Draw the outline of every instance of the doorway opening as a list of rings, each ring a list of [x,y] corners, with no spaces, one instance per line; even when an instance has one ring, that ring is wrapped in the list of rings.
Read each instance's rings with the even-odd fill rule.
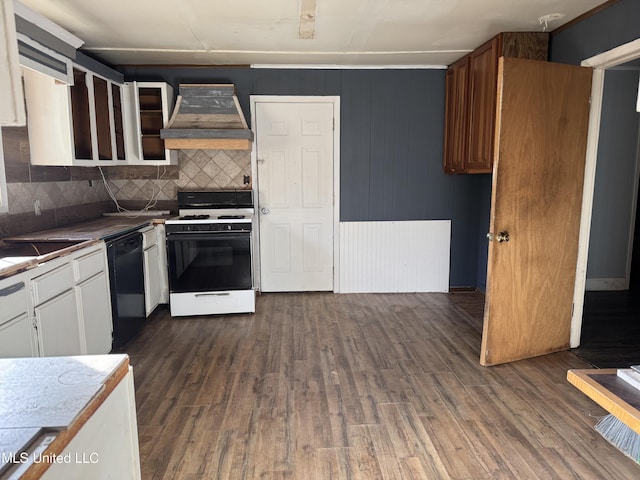
[[[572,328],[572,346],[578,346],[573,352],[599,368],[622,367],[640,363],[640,350],[636,347],[640,341],[640,324],[637,320],[640,310],[640,211],[638,203],[638,184],[640,173],[640,114],[636,110],[640,69],[640,43],[635,41],[587,60],[582,64],[594,67],[594,82],[587,162],[587,173],[585,183],[585,200],[583,206],[583,228],[581,232],[581,246],[586,245],[579,257],[575,296],[575,313]]]

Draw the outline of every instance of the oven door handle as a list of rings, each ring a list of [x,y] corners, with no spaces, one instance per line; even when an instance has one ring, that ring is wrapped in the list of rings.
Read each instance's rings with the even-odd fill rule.
[[[222,292],[218,293],[214,292],[210,292],[206,293],[197,293],[194,295],[196,298],[201,297],[210,297],[212,296],[217,297],[228,296],[232,295],[228,292]]]
[[[241,232],[233,233],[228,232],[222,233],[214,233],[204,234],[200,233],[196,234],[192,233],[172,233],[166,234],[167,241],[174,241],[176,242],[188,240],[236,240],[239,238],[250,238],[252,232],[248,231]]]

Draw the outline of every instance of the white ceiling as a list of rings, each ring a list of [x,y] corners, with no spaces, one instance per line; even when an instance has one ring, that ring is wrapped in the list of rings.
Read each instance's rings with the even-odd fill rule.
[[[549,23],[548,30],[552,30],[599,5],[606,0],[210,0],[21,0],[26,6],[52,20],[85,41],[84,50],[113,64],[174,64],[191,65],[270,64],[373,65],[449,65],[500,31],[543,31],[538,18],[551,13],[563,13],[564,18]]]

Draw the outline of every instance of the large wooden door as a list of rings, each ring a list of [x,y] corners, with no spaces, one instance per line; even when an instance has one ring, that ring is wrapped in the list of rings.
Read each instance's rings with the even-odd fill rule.
[[[495,238],[489,243],[486,302],[480,363],[484,365],[493,365],[567,349],[569,344],[579,233],[592,70],[582,67],[502,57],[499,66],[499,83],[497,104],[496,151],[494,162],[490,230]]]
[[[292,103],[288,102],[261,102],[256,104],[256,142],[258,165],[258,182],[260,233],[260,285],[263,292],[304,291],[333,291],[333,103],[319,102]]]

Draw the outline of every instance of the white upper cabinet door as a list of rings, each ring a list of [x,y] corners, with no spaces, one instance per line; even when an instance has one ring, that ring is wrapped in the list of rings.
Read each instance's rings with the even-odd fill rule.
[[[0,25],[2,29],[0,36],[0,51],[4,52],[0,69],[0,125],[11,126],[22,126],[26,124],[24,101],[20,72],[13,4],[13,0],[0,0]]]
[[[173,88],[165,82],[131,82],[124,85],[126,101],[123,101],[123,114],[127,132],[126,139],[127,163],[134,165],[177,165],[177,151],[166,149],[164,141],[160,136],[160,132],[167,124],[174,104],[173,97]]]

